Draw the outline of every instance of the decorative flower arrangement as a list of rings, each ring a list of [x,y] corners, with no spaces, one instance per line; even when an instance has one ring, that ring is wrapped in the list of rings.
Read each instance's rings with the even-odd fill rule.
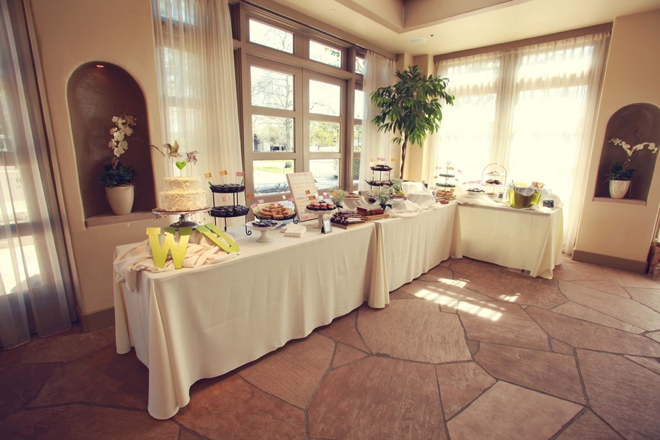
[[[612,138],[609,142],[615,145],[620,146],[623,148],[627,155],[626,160],[622,163],[616,160],[613,163],[608,174],[608,180],[631,180],[633,176],[635,169],[630,168],[632,157],[640,150],[647,148],[654,154],[658,152],[658,147],[653,142],[644,142],[631,147],[629,144],[619,138]]]
[[[118,186],[127,186],[133,184],[137,172],[130,166],[125,166],[119,161],[119,157],[128,150],[128,143],[125,137],[133,135],[133,131],[132,127],[136,126],[137,121],[134,115],[125,115],[119,116],[114,116],[112,119],[116,126],[110,129],[110,134],[112,137],[107,146],[113,150],[113,156],[110,164],[104,166],[105,170],[100,179],[103,186],[111,188]]]
[[[341,207],[342,204],[345,197],[348,193],[340,188],[336,187],[331,190],[331,199],[336,206]]]
[[[104,165],[104,172],[101,177],[101,183],[106,187],[113,188],[111,187],[133,185],[137,172],[130,166],[124,166],[118,158],[128,150],[128,143],[127,138],[133,134],[133,129],[137,124],[137,118],[133,115],[124,114],[120,116],[113,116],[112,121],[116,125],[110,129],[111,138],[107,146],[113,150],[113,156],[110,164]],[[139,141],[155,149],[165,157],[175,160],[184,157],[179,151],[179,144],[175,141],[173,145],[168,143],[163,145],[162,149],[152,144],[147,143],[138,136],[134,139]],[[186,153],[186,159],[183,161],[176,161],[175,164],[179,170],[183,170],[188,163],[196,164],[198,151],[194,151]]]

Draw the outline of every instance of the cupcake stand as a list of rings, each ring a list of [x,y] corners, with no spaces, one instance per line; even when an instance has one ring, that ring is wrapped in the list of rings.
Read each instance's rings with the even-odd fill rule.
[[[246,235],[251,235],[252,231],[248,229],[247,216],[250,209],[246,206],[238,204],[238,194],[244,192],[246,186],[242,185],[211,185],[210,188],[212,192],[213,202],[213,209],[211,209],[210,214],[214,219],[217,227],[217,218],[224,218],[224,231],[227,232],[227,218],[242,217],[246,217],[244,223]],[[216,194],[232,194],[232,205],[217,205],[215,200]]]

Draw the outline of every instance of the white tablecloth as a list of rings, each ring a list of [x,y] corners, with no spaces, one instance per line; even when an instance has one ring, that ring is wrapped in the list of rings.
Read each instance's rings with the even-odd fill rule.
[[[282,346],[291,339],[306,337],[313,329],[326,324],[360,306],[365,298],[377,307],[383,307],[388,294],[382,281],[384,264],[377,243],[375,224],[367,224],[349,231],[336,229],[331,234],[323,235],[311,228],[302,238],[287,238],[278,232],[270,233],[276,239],[270,243],[256,243],[258,232],[249,237],[236,233],[241,250],[240,257],[216,265],[158,273],[139,272],[136,283],[138,289],[131,291],[123,284],[115,285],[115,316],[117,351],[122,354],[135,347],[137,356],[149,369],[149,414],[158,419],[170,418],[189,402],[189,387],[199,379],[219,376],[256,359]],[[127,247],[122,246],[116,249],[116,255]]]
[[[451,256],[458,258],[462,257],[460,245],[460,241],[454,242],[451,238],[456,234],[460,235],[460,231],[454,229],[459,226],[455,221],[457,206],[454,202],[431,210],[423,211],[414,217],[382,219],[375,222],[378,232],[379,248],[383,251],[382,256],[385,262],[386,287],[387,291],[392,291],[413,280],[437,265]]]
[[[560,263],[563,234],[563,216],[561,208],[546,212],[516,209],[507,207],[493,207],[464,204],[458,206],[458,216],[460,224],[460,233],[455,235],[454,240],[460,241],[463,255],[472,258],[511,268],[529,270],[532,277],[538,276],[551,279],[554,267]]]

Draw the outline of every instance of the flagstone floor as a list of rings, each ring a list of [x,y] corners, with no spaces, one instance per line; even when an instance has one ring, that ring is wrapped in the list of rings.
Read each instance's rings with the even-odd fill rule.
[[[447,261],[391,294],[391,304],[383,310],[373,310],[365,306],[238,370],[218,378],[200,381],[191,388],[191,403],[170,420],[157,422],[147,414],[148,371],[133,354],[116,355],[113,328],[85,334],[77,327],[67,333],[43,339],[36,338],[21,348],[0,352],[0,438],[51,439],[432,439],[660,439],[660,285],[647,276],[570,261],[566,257],[552,280],[534,279],[525,274],[469,259]]]

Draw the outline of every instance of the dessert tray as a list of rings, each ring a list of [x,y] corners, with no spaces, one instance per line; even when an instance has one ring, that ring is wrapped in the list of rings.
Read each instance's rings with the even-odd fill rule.
[[[340,211],[333,214],[331,221],[332,225],[341,229],[350,229],[361,226],[366,224],[365,218],[360,215],[356,212],[344,211]]]
[[[314,227],[318,229],[322,229],[323,227],[323,220],[338,211],[338,209],[337,208],[330,210],[317,210],[306,208],[306,212],[312,214],[318,214],[318,224],[314,226]]]
[[[259,220],[248,223],[249,226],[255,230],[260,231],[261,234],[257,242],[262,243],[267,243],[273,241],[272,237],[268,234],[272,231],[276,229],[281,225],[281,221],[267,220]]]
[[[216,206],[211,209],[210,215],[214,217],[227,218],[245,216],[249,211],[249,207],[242,205],[227,205],[223,206]]]
[[[243,185],[230,183],[228,184],[224,184],[210,185],[211,191],[215,193],[239,193],[245,190],[245,186]]]
[[[281,221],[294,219],[296,215],[295,206],[290,202],[283,202],[265,203],[257,205],[252,208],[252,211],[256,219],[265,220],[276,220]]]

